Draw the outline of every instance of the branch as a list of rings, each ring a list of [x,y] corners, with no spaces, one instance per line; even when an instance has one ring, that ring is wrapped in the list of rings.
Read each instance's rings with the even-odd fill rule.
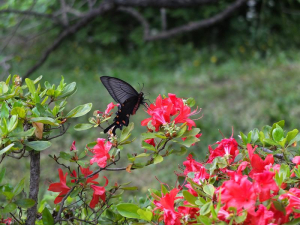
[[[98,16],[103,14],[108,11],[113,9],[114,8],[112,3],[108,1],[103,1],[98,8],[92,10],[83,17],[76,23],[73,25],[66,28],[65,29],[65,30],[61,32],[51,45],[51,46],[46,49],[43,54],[39,61],[27,71],[23,78],[27,78],[41,66],[42,66],[52,52],[57,49],[64,40],[74,34],[81,29],[91,21],[97,17]]]
[[[65,134],[68,129],[70,125],[70,123],[68,123],[66,129],[63,124],[62,126],[62,129],[59,134],[52,137],[47,138],[47,140],[50,140],[61,136]]]
[[[139,12],[134,9],[130,7],[119,7],[118,10],[122,12],[124,12],[132,16],[140,22],[144,29],[144,39],[145,39],[149,36],[150,32],[150,26],[148,22],[143,16],[143,15],[139,13]]]
[[[64,197],[61,202],[59,211],[56,218],[55,219],[55,223],[56,223],[60,220],[61,214],[64,208],[63,205],[64,207],[64,203],[65,201],[75,188],[77,186],[73,186]]]
[[[190,7],[194,7],[198,5],[210,4],[218,2],[220,0],[112,0],[115,4],[119,6],[134,7],[148,7],[167,8],[171,8]]]
[[[30,153],[30,160],[31,158],[30,165],[30,183],[29,198],[34,200],[35,201],[35,205],[27,210],[27,216],[26,225],[30,225],[35,224],[37,212],[38,195],[39,189],[40,169],[40,152],[32,150]]]
[[[48,19],[54,20],[55,22],[59,22],[60,24],[60,21],[55,17],[51,14],[47,14],[35,12],[36,11],[26,10],[25,11],[12,9],[7,9],[5,10],[0,10],[0,14],[3,13],[10,13],[21,14],[31,16],[43,18]]]
[[[145,41],[153,41],[157,40],[166,39],[182,33],[190,32],[196,30],[201,29],[212,26],[222,21],[233,13],[240,7],[248,1],[246,0],[238,0],[232,4],[225,9],[225,10],[218,14],[210,18],[195,22],[191,22],[185,25],[165,31],[162,32],[155,35],[149,36],[145,38]]]

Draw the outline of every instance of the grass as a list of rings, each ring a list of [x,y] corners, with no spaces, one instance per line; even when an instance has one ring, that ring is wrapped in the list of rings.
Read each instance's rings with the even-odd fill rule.
[[[300,55],[297,51],[291,52],[281,52],[276,55],[269,55],[263,59],[254,55],[249,59],[234,57],[215,61],[214,55],[191,54],[186,60],[181,60],[173,67],[165,67],[161,64],[133,67],[127,65],[121,61],[110,63],[106,61],[99,64],[90,64],[86,67],[83,62],[74,63],[73,69],[68,65],[61,64],[62,58],[53,56],[48,63],[31,78],[44,74],[44,81],[58,83],[62,74],[67,82],[77,81],[78,92],[68,100],[70,106],[92,102],[94,110],[104,111],[106,105],[113,100],[99,81],[99,77],[103,75],[118,77],[132,84],[139,91],[142,84],[146,85],[143,90],[147,98],[153,101],[160,94],[174,93],[179,97],[187,98],[192,96],[196,101],[196,105],[202,108],[203,118],[195,122],[203,134],[199,143],[189,150],[194,152],[198,159],[204,160],[208,150],[208,146],[223,138],[220,131],[227,137],[232,135],[233,126],[235,139],[240,131],[247,132],[254,128],[260,128],[264,125],[273,123],[282,119],[286,120],[287,129],[298,128],[300,112],[300,65],[299,61]],[[178,165],[182,165],[185,157],[173,157],[166,158],[161,164],[151,166],[131,173],[123,172],[102,174],[109,177],[111,185],[115,182],[122,183],[130,181],[132,186],[138,186],[141,190],[132,194],[139,195],[144,195],[148,188],[159,188],[159,183],[155,177],[164,182],[174,185],[177,178],[173,171],[178,170]],[[45,190],[49,184],[49,180],[57,181],[57,166],[54,161],[49,161],[48,154],[54,154],[58,155],[60,151],[68,151],[72,141],[76,140],[77,148],[82,148],[88,143],[103,135],[99,135],[100,130],[95,129],[83,132],[75,132],[72,127],[78,123],[87,122],[88,116],[74,122],[67,134],[63,137],[56,139],[51,148],[43,152],[42,163],[42,177],[41,181],[45,187],[40,190]],[[146,132],[145,128],[140,126],[140,121],[148,116],[141,108],[137,114],[131,118],[136,128],[134,135],[137,139],[133,145],[124,149],[122,155],[125,159],[127,153],[136,153],[143,152],[140,146],[141,141],[139,137],[139,132]],[[3,166],[7,167],[8,177],[15,182],[17,177],[29,176],[22,171],[29,171],[29,159],[24,159],[20,162],[13,159],[4,161]],[[127,160],[120,161],[120,166],[126,166]],[[15,66],[16,71],[23,70],[23,66]],[[130,60],[130,56],[124,57],[124,61]]]

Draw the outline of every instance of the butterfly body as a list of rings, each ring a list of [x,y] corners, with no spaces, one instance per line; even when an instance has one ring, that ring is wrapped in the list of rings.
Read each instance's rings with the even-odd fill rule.
[[[120,104],[118,110],[114,119],[114,123],[112,124],[103,131],[106,133],[112,128],[112,132],[115,136],[115,132],[118,128],[122,130],[122,126],[128,126],[129,122],[130,115],[134,115],[139,108],[140,104],[144,104],[144,100],[143,93],[138,93],[131,85],[124,81],[114,77],[102,76],[100,78],[103,84],[106,88],[114,100]]]

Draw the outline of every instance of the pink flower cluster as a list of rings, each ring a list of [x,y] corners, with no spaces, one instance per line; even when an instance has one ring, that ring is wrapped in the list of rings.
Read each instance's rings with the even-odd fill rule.
[[[200,215],[201,205],[193,204],[179,194],[181,190],[185,189],[197,199],[202,196],[200,190],[211,178],[220,182],[214,182],[214,193],[212,201],[213,206],[217,211],[217,220],[229,223],[235,217],[246,215],[241,224],[255,225],[258,224],[263,225],[267,225],[283,224],[289,222],[292,218],[296,218],[300,217],[300,189],[284,183],[279,187],[275,180],[275,175],[280,171],[280,164],[274,164],[273,155],[269,154],[263,159],[259,154],[255,153],[257,147],[252,147],[249,143],[247,146],[247,153],[239,160],[234,161],[239,152],[238,145],[234,138],[228,138],[216,143],[217,147],[214,149],[209,145],[210,154],[206,163],[197,162],[190,154],[183,164],[185,168],[182,176],[186,177],[186,182],[184,186],[180,188],[175,188],[165,194],[161,193],[162,197],[154,196],[155,211],[166,224],[174,225],[185,224],[191,224],[199,222],[195,218]],[[227,166],[215,169],[212,174],[207,168],[213,164],[213,162],[216,157],[224,158]],[[297,165],[293,168],[296,169],[300,163],[300,157],[296,156],[293,161]],[[209,218],[212,218],[212,214],[205,215]],[[219,208],[217,210],[217,204],[221,204]],[[291,177],[295,176],[293,172]]]
[[[176,116],[173,120],[175,124],[184,123],[186,123],[189,129],[190,129],[194,126],[196,126],[194,121],[188,117],[197,113],[197,109],[192,112],[190,107],[184,103],[183,99],[179,98],[177,98],[175,94],[173,94],[169,93],[167,98],[162,98],[161,95],[158,96],[154,104],[151,104],[148,109],[147,112],[151,117],[144,120],[141,123],[142,126],[147,126],[150,121],[151,121],[151,125],[155,127],[155,131],[158,131],[162,125],[168,124],[172,122],[172,116]]]

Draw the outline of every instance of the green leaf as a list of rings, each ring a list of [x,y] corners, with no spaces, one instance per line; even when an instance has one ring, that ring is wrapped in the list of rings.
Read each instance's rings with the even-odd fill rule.
[[[9,116],[9,108],[6,102],[3,102],[1,108],[1,118],[8,118]]]
[[[244,211],[240,214],[238,214],[240,215],[235,217],[235,222],[239,224],[244,222],[246,219],[247,215],[247,211]]]
[[[132,186],[134,187],[122,187],[119,189],[126,190],[138,190],[138,187]]]
[[[13,195],[15,196],[19,194],[19,192],[20,194],[23,189],[24,189],[25,179],[24,177],[17,185],[17,187],[16,185],[13,191]]]
[[[215,190],[214,186],[211,184],[207,184],[209,185],[205,185],[203,189],[203,191],[211,197],[213,197]]]
[[[33,141],[29,142],[27,140],[24,144],[29,147],[37,151],[41,151],[46,149],[51,146],[51,142],[47,141]]]
[[[272,135],[272,137],[274,141],[279,142],[283,139],[284,135],[284,132],[282,128],[278,125],[277,126],[274,130],[273,128]]]
[[[8,136],[11,137],[29,137],[33,135],[35,131],[35,129],[37,128],[33,127],[32,128],[26,131],[18,132],[14,132],[9,134]]]
[[[25,81],[29,90],[29,91],[33,96],[36,91],[36,89],[33,81],[28,78],[26,78]]]
[[[161,155],[157,155],[154,159],[154,164],[157,164],[163,161],[163,157]]]
[[[133,218],[140,219],[140,215],[136,212],[140,209],[137,205],[130,203],[120,203],[122,204],[118,204],[117,207],[118,212],[123,216],[129,218]]]
[[[62,92],[61,93],[56,99],[56,100],[60,100],[64,98],[68,97],[74,94],[77,90],[76,86],[76,82],[73,82],[69,84],[64,87]]]
[[[208,202],[202,206],[200,210],[200,215],[205,215],[209,213],[210,212],[210,208],[212,204],[212,202]]]
[[[0,174],[0,185],[5,175],[6,169],[5,167],[1,169]]]
[[[272,127],[273,129],[279,126],[282,128],[284,127],[285,123],[284,119],[283,121],[282,119],[281,121],[274,123]]]
[[[153,216],[152,212],[140,209],[138,209],[137,212],[140,216],[140,219],[142,219],[150,222],[152,218],[152,214]]]
[[[142,141],[142,148],[152,151],[156,152],[156,148],[150,144],[145,142],[146,141]]]
[[[18,116],[16,115],[15,115],[11,116],[11,117],[8,124],[8,131],[10,132],[14,130],[17,126],[18,122]]]
[[[183,193],[183,195],[185,199],[186,200],[190,203],[194,205],[196,205],[196,203],[195,203],[197,199],[196,197],[186,190],[184,190]]]
[[[35,205],[35,201],[32,199],[21,199],[14,202],[20,207],[23,208],[29,208]]]
[[[152,133],[148,132],[149,133],[143,133],[141,134],[142,140],[156,138],[156,133]]]
[[[10,150],[14,145],[14,143],[11,144],[7,146],[1,150],[0,151],[0,155],[1,155]]]
[[[25,118],[26,114],[26,112],[24,108],[20,107],[14,107],[11,111],[11,115],[17,115],[21,118]]]
[[[78,124],[74,126],[74,128],[76,131],[80,131],[89,129],[93,127],[95,125],[91,124],[86,123],[82,124]]]
[[[286,138],[286,142],[289,143],[290,143],[290,141],[294,139],[297,135],[299,133],[298,129],[294,129],[294,130],[288,132]]]
[[[151,154],[146,153],[142,153],[136,156],[134,157],[137,158],[147,157]]]
[[[197,135],[198,133],[199,135],[200,129],[201,128],[193,128],[193,129],[186,131],[181,137],[181,138],[193,136],[193,137]]]
[[[212,220],[208,217],[203,215],[199,215],[201,216],[198,216],[198,219],[205,225],[211,225],[212,224]]]
[[[17,207],[18,206],[14,203],[8,203],[4,208],[2,211],[3,215],[5,213],[9,213],[14,211]]]
[[[66,118],[74,118],[82,116],[86,114],[90,111],[92,107],[92,103],[86,103],[88,104],[80,105],[71,110],[66,116]]]
[[[253,144],[256,143],[256,142],[259,138],[259,131],[256,127],[255,129],[253,129],[251,137],[251,140]]]
[[[70,196],[71,198],[75,198],[77,195],[78,197],[78,195],[82,190],[82,188],[76,187],[74,191],[71,192]]]
[[[295,138],[294,138],[289,142],[288,143],[289,146],[296,142],[300,141],[300,134],[298,133]]]
[[[187,125],[184,125],[179,131],[176,136],[176,137],[180,137],[185,133],[187,129]]]
[[[186,100],[186,104],[190,107],[193,107],[195,104],[196,103],[194,99],[193,98],[189,98]]]
[[[246,145],[248,143],[246,135],[242,132],[240,132],[240,135],[244,144]]]
[[[47,208],[45,207],[42,213],[42,217],[43,225],[52,225],[54,224],[54,220],[51,214]]]
[[[199,140],[199,139],[193,136],[191,136],[187,137],[184,141],[182,140],[174,140],[174,142],[176,142],[187,147],[189,147],[193,144],[201,140]],[[184,136],[183,134],[182,138]]]
[[[299,225],[300,221],[300,218],[294,219],[293,217],[292,221],[288,222],[289,223],[284,223],[284,225]]]
[[[134,128],[134,124],[132,121],[124,130],[123,128],[120,138],[120,142],[122,142],[127,139],[129,138],[130,133]]]
[[[240,153],[235,157],[234,162],[235,163],[239,161],[243,158],[243,154],[241,153]]]
[[[39,122],[45,124],[47,124],[55,126],[59,126],[59,123],[55,120],[51,118],[47,117],[32,117],[34,118],[30,118],[31,122]]]
[[[66,160],[71,160],[72,156],[68,153],[64,152],[60,152],[60,158],[62,158]]]

